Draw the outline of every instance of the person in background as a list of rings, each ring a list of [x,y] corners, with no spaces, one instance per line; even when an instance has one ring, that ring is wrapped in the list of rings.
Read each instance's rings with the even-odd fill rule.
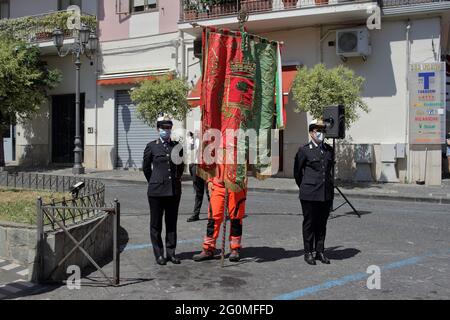
[[[199,220],[200,212],[204,196],[205,190],[209,203],[210,197],[209,192],[205,182],[202,178],[197,175],[198,159],[198,154],[200,145],[200,141],[198,137],[194,137],[193,133],[189,131],[187,141],[188,147],[191,153],[193,153],[193,162],[189,164],[189,171],[193,181],[193,185],[195,194],[195,201],[193,213],[187,220],[187,222],[193,222]]]

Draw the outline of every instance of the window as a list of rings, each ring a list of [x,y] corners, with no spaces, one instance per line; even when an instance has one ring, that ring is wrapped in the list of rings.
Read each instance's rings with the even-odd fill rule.
[[[66,10],[69,6],[74,5],[76,5],[80,7],[81,10],[82,6],[82,0],[59,0],[58,5],[58,10]]]
[[[9,4],[9,0],[0,0],[0,19],[10,18],[9,17],[9,10],[10,12]]]
[[[134,12],[153,11],[157,9],[157,0],[132,0],[130,1],[131,5],[131,11]]]

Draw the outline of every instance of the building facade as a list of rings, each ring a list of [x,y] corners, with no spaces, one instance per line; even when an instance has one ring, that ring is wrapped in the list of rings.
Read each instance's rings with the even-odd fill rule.
[[[147,142],[156,137],[156,130],[138,118],[128,92],[141,80],[173,73],[187,78],[194,90],[201,76],[199,57],[195,42],[201,35],[201,26],[215,26],[233,29],[238,29],[237,15],[241,7],[245,7],[250,15],[245,25],[249,32],[284,42],[282,57],[286,72],[285,86],[287,118],[286,128],[282,133],[279,177],[292,177],[294,157],[298,147],[308,141],[307,124],[311,118],[309,114],[294,112],[295,103],[288,87],[293,78],[292,68],[300,65],[312,67],[320,62],[331,68],[342,63],[366,79],[362,96],[370,109],[369,113],[361,113],[359,119],[347,131],[346,138],[338,141],[337,177],[346,180],[402,182],[411,183],[424,178],[428,184],[441,184],[441,145],[413,145],[409,143],[409,114],[408,67],[414,63],[430,63],[444,61],[449,53],[450,1],[401,1],[389,0],[371,1],[257,0],[238,1],[217,7],[199,7],[195,1],[157,0],[39,1],[40,5],[33,8],[24,0],[0,0],[1,15],[13,18],[59,10],[71,4],[81,5],[82,11],[97,16],[100,48],[94,61],[83,60],[82,87],[84,105],[83,120],[84,164],[87,168],[108,169],[140,169],[143,149]],[[59,58],[50,43],[40,43],[46,62],[63,70],[64,82],[52,92],[51,100],[34,121],[11,132],[15,139],[15,152],[18,163],[37,165],[71,163],[71,135],[61,141],[61,121],[69,112],[59,105],[73,105],[74,81],[74,68],[70,57]],[[338,33],[344,30],[360,30],[370,45],[371,51],[345,59],[337,53]],[[200,111],[195,105],[196,95],[190,95],[194,108],[185,121],[175,125],[194,132],[199,129]],[[381,13],[381,28],[369,30],[367,20],[377,12]],[[448,105],[446,131],[450,130]]]
[[[293,1],[247,1],[249,17],[246,27],[249,32],[285,43],[282,55],[283,65],[292,65],[312,67],[320,62],[331,68],[343,64],[365,79],[363,98],[370,108],[370,113],[361,113],[359,118],[347,131],[345,139],[337,141],[337,177],[347,180],[398,182],[413,182],[424,179],[429,184],[441,184],[442,145],[413,145],[409,143],[409,109],[407,79],[409,65],[415,63],[430,63],[443,61],[449,50],[450,3],[446,1],[429,2],[417,1],[327,1],[319,3],[307,0]],[[300,146],[308,141],[308,123],[311,118],[309,114],[294,112],[295,103],[290,93],[286,107],[287,113],[286,128],[283,133],[280,177],[291,177],[295,154]],[[214,14],[191,16],[186,11],[182,11],[179,26],[180,30],[195,37],[199,36],[200,28],[193,27],[193,22],[201,25],[237,29],[237,10],[235,6]],[[371,52],[344,59],[337,54],[338,32],[360,30],[371,47]],[[381,29],[368,30],[368,19],[379,10],[381,17]],[[189,77],[200,74],[198,70],[189,70]],[[447,115],[447,133],[450,128]]]
[[[131,103],[129,92],[140,80],[179,72],[180,64],[180,45],[177,25],[179,12],[178,3],[168,0],[116,1],[106,0],[92,1],[46,0],[30,4],[30,1],[10,0],[2,8],[2,12],[8,12],[5,18],[16,19],[32,16],[47,17],[72,5],[79,5],[83,15],[94,15],[97,20],[97,32],[100,42],[99,48],[92,60],[83,57],[81,72],[81,135],[84,146],[83,159],[85,168],[110,169],[118,168],[139,170],[141,167],[142,153],[146,143],[157,136],[156,129],[136,117],[135,105]],[[33,167],[44,166],[70,166],[73,162],[73,152],[75,124],[75,69],[71,55],[60,59],[50,37],[46,39],[32,39],[34,43],[40,47],[44,59],[51,67],[60,69],[63,74],[63,79],[59,86],[50,92],[48,104],[43,105],[39,113],[32,121],[17,125],[15,132],[9,131],[4,134],[9,162],[14,159],[20,165]],[[64,52],[74,39],[66,39]]]
[[[181,63],[181,45],[177,26],[179,11],[178,2],[167,0],[115,1],[99,0],[99,24],[101,51],[100,56],[102,68],[97,81],[98,95],[98,106],[96,120],[88,125],[94,133],[86,139],[85,164],[91,168],[112,169],[116,168],[138,170],[142,167],[142,155],[146,144],[157,137],[156,124],[147,124],[136,116],[136,106],[131,102],[130,91],[140,80],[180,73]],[[175,126],[183,126],[180,122]]]
[[[24,124],[13,125],[6,138],[5,149],[6,161],[14,161],[25,166],[44,166],[54,163],[66,165],[73,162],[73,150],[75,107],[75,69],[71,55],[60,58],[51,38],[51,32],[44,22],[36,26],[31,32],[27,32],[23,39],[39,47],[42,54],[42,58],[52,68],[59,68],[62,72],[62,81],[59,86],[49,92],[50,96],[48,102],[42,106],[38,115],[32,120]],[[78,5],[81,9],[84,16],[96,17],[97,13],[97,3],[87,0],[48,0],[40,1],[14,0],[2,0],[0,5],[2,19],[20,19],[32,17],[37,21],[49,21],[57,13],[65,10],[71,5]],[[85,111],[94,108],[96,99],[95,90],[90,89],[96,87],[96,79],[97,61],[83,58],[82,62],[81,83],[82,100],[81,101],[83,122]],[[73,37],[67,36],[64,42],[63,52],[67,50],[69,45],[74,42]]]

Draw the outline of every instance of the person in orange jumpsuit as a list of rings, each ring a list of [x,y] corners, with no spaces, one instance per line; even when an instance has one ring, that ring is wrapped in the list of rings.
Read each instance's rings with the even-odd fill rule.
[[[207,182],[210,194],[210,204],[208,210],[208,221],[206,235],[204,238],[202,253],[193,256],[193,261],[201,261],[213,259],[216,247],[216,241],[219,235],[221,225],[224,219],[225,201],[226,190],[223,175],[223,165],[219,165],[219,175],[213,178],[208,179]],[[234,192],[228,189],[228,213],[231,223],[231,227],[229,239],[230,243],[231,253],[229,257],[230,261],[235,262],[239,261],[240,257],[242,230],[242,223],[245,213],[245,204],[247,189],[245,188],[238,192]]]

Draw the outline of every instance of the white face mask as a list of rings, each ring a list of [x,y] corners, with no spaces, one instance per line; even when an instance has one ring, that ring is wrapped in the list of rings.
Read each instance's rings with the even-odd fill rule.
[[[315,135],[318,142],[322,142],[324,140],[324,136],[323,132],[316,132]]]

